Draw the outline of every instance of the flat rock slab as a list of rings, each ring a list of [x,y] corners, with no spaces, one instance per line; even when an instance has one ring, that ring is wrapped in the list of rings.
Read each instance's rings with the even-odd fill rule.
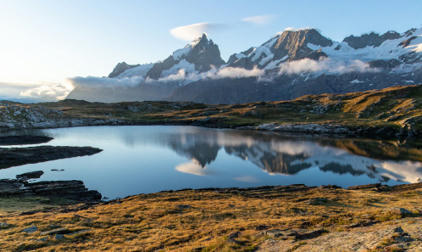
[[[88,147],[80,147],[58,146],[36,146],[38,147],[18,148],[0,148],[0,169],[23,165],[36,163],[67,158],[82,156],[91,155],[101,152],[102,150],[98,148]]]
[[[17,175],[16,177],[19,181],[20,180],[26,181],[26,180],[39,178],[45,173],[42,171],[32,171],[34,172],[29,172]]]
[[[0,145],[16,145],[33,144],[37,144],[46,143],[54,139],[52,137],[44,136],[38,136],[24,135],[22,136],[0,136]]]
[[[98,191],[92,190],[87,189],[82,181],[75,180],[63,181],[45,181],[41,182],[29,183],[25,181],[17,180],[9,180],[5,179],[0,181],[0,197],[9,196],[41,196],[61,198],[69,199],[77,201],[90,202],[95,202],[101,200],[102,196]]]

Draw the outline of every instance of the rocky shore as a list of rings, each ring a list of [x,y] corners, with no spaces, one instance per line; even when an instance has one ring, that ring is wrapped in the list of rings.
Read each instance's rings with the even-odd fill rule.
[[[15,179],[0,179],[0,197],[16,197],[47,196],[45,197],[73,200],[77,202],[97,202],[101,200],[102,196],[98,191],[87,189],[82,181],[73,180],[65,181],[52,181],[30,182],[30,180],[39,178],[45,173],[42,171],[35,171],[17,175]]]
[[[15,145],[37,144],[46,143],[54,139],[51,137],[46,136],[26,135],[19,135],[17,136],[0,136],[0,146]]]
[[[0,148],[0,169],[8,168],[14,166],[36,163],[67,158],[82,156],[91,155],[101,152],[102,150],[97,148],[89,147],[80,147],[58,146],[39,146],[35,147],[6,148]]]

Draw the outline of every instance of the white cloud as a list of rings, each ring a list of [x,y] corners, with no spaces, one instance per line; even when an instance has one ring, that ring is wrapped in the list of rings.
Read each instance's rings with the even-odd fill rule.
[[[180,172],[190,174],[199,176],[203,176],[207,175],[206,168],[207,167],[202,167],[200,163],[195,159],[191,159],[193,160],[190,162],[184,163],[177,166],[176,167],[175,169]]]
[[[260,15],[256,16],[252,16],[243,18],[242,21],[244,22],[261,25],[270,23],[274,18],[274,16],[272,15]]]
[[[206,33],[220,29],[224,27],[224,26],[225,25],[212,23],[203,22],[201,23],[197,23],[184,26],[182,26],[176,27],[170,30],[170,34],[176,38],[179,39],[187,41],[191,41],[199,37],[204,33]]]
[[[359,60],[344,61],[334,60],[327,58],[318,61],[305,58],[307,59],[296,60],[298,61],[287,62],[280,65],[280,69],[279,74],[296,74],[306,72],[323,72],[329,74],[340,74],[354,72],[377,72],[378,69],[370,67],[368,63],[363,62]]]
[[[216,79],[225,78],[236,78],[253,77],[257,77],[262,76],[265,72],[265,71],[256,67],[252,68],[254,69],[249,70],[242,68],[225,67],[221,69],[216,73],[215,77]]]
[[[79,77],[69,78],[68,80],[75,86],[101,87],[103,87],[114,88],[112,87],[118,88],[123,86],[126,87],[132,87],[136,86],[140,84],[144,81],[144,78],[140,76],[136,76],[120,78],[97,77],[91,76],[87,76],[89,77]]]
[[[35,86],[24,90],[19,93],[20,96],[44,101],[54,101],[58,100],[65,99],[68,94],[70,93],[74,86],[69,83],[65,83],[67,84],[44,84]]]

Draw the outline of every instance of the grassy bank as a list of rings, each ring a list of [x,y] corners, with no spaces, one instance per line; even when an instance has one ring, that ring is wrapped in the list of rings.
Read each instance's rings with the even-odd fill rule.
[[[67,250],[93,250],[154,251],[158,250],[195,251],[253,251],[259,249],[270,251],[306,251],[337,250],[346,251],[358,249],[378,251],[422,248],[422,208],[420,204],[422,197],[422,184],[415,184],[389,188],[375,188],[352,190],[328,187],[320,188],[309,188],[302,186],[270,187],[247,189],[189,190],[140,195],[92,206],[72,205],[65,207],[48,208],[48,211],[22,214],[29,207],[8,209],[3,204],[1,210],[0,247],[6,250],[21,251],[34,249],[62,251]]]
[[[226,127],[233,128],[243,126],[256,126],[268,123],[279,125],[307,125],[312,124],[342,126],[355,133],[370,136],[395,137],[399,135],[406,137],[420,136],[422,129],[422,86],[407,86],[405,87],[394,87],[381,90],[334,95],[329,94],[304,96],[290,101],[265,102],[234,105],[208,105],[183,102],[129,102],[108,104],[104,103],[91,103],[83,101],[69,100],[53,103],[39,104],[52,109],[62,111],[65,116],[74,118],[113,119],[118,120],[124,124],[189,124],[216,127]]]

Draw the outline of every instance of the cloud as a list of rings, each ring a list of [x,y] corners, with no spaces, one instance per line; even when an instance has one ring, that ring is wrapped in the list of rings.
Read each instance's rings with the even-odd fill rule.
[[[215,79],[213,80],[229,78],[232,79],[240,78],[259,77],[264,75],[265,71],[256,67],[250,70],[242,68],[229,67],[225,67],[221,69],[217,69],[213,66],[212,69],[208,71],[203,73],[199,73],[195,72],[191,73],[188,72],[183,69],[179,69],[177,73],[155,80],[147,79],[146,81],[147,83],[160,82],[181,81],[185,84],[201,80],[210,79]]]
[[[180,172],[190,174],[199,176],[203,176],[207,175],[206,168],[207,167],[202,167],[200,163],[196,159],[192,159],[192,161],[178,165],[175,169]]]
[[[63,99],[70,93],[73,88],[72,84],[67,82],[63,84],[52,83],[36,84],[12,83],[0,83],[0,93],[1,99],[5,99],[14,101],[25,102],[53,101]]]
[[[237,78],[254,77],[258,77],[264,75],[265,71],[256,67],[252,68],[254,69],[249,70],[242,68],[225,67],[221,69],[216,73],[215,78],[219,79],[222,78]]]
[[[70,93],[73,88],[72,84],[66,83],[68,84],[45,84],[41,85],[21,91],[20,96],[39,100],[46,101],[54,101],[58,100],[65,99],[68,94]]]
[[[176,38],[179,39],[187,41],[191,41],[199,37],[204,33],[208,33],[214,31],[222,29],[226,26],[222,24],[220,24],[203,22],[201,23],[197,23],[184,26],[182,26],[176,27],[170,30],[170,34]]]
[[[120,78],[97,77],[92,76],[87,76],[89,77],[76,77],[67,79],[72,83],[73,86],[97,87],[106,87],[110,88],[127,87],[133,87],[137,86],[142,83],[145,79],[141,76],[137,76]]]
[[[298,61],[287,62],[280,65],[280,69],[279,74],[297,74],[307,72],[317,72],[315,73],[323,72],[327,74],[341,74],[353,72],[375,72],[380,71],[375,68],[371,68],[368,63],[363,62],[359,60],[343,61],[326,58],[317,61],[305,58],[307,59],[296,60]]]
[[[240,177],[235,177],[234,180],[247,183],[256,183],[260,181],[256,178],[252,176],[238,176]]]
[[[275,17],[272,15],[260,15],[256,16],[252,16],[243,18],[242,21],[245,22],[260,25],[262,25],[270,23]]]

